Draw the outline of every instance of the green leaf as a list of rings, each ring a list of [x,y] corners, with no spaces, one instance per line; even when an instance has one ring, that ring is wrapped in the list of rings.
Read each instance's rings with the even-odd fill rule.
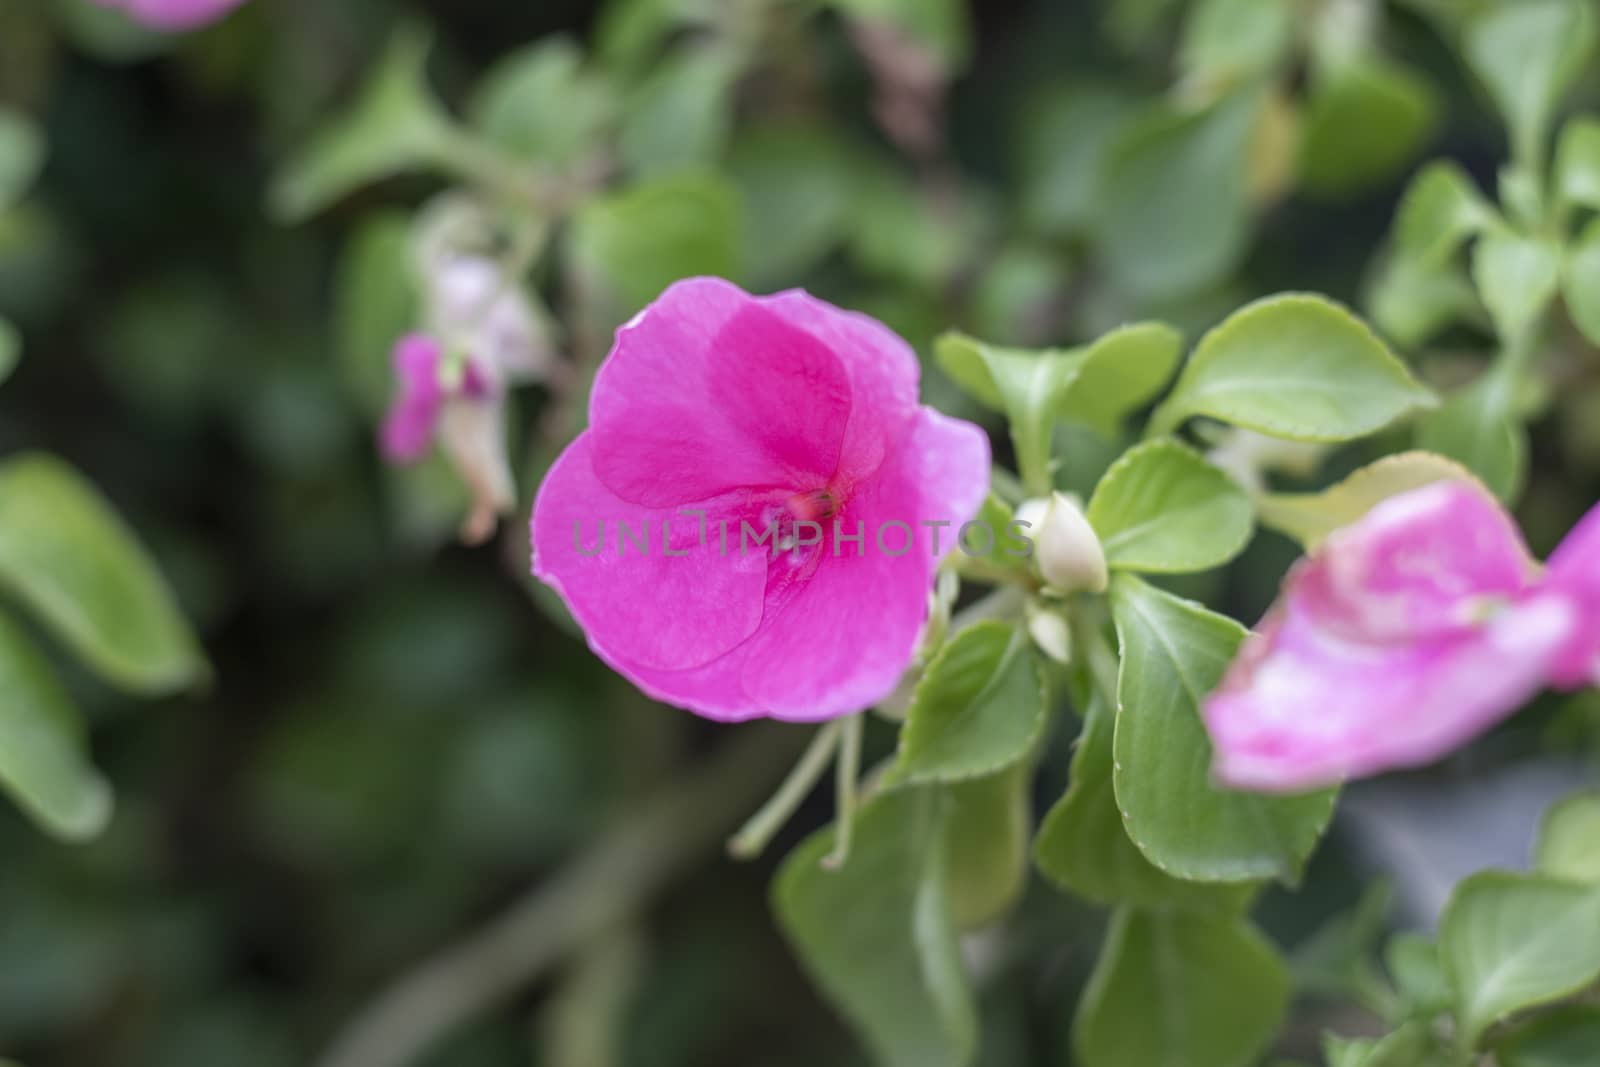
[[[748,64],[742,48],[720,43],[685,46],[659,62],[639,87],[624,121],[618,148],[623,163],[635,174],[655,174],[692,167],[713,165],[720,156],[733,126],[735,85]]]
[[[365,414],[374,418],[383,412],[395,385],[390,353],[396,341],[419,323],[419,296],[412,272],[411,226],[404,213],[385,211],[366,216],[346,243],[339,260],[335,284],[336,307],[334,324],[345,381]]]
[[[1023,629],[1005,621],[987,620],[961,630],[942,647],[915,688],[891,779],[896,784],[958,781],[991,775],[1020,761],[1032,750],[1044,727],[1046,709],[1042,679]]]
[[[1495,1062],[1502,1067],[1590,1067],[1594,1062],[1595,1050],[1600,1047],[1600,1008],[1593,1005],[1568,1005],[1550,1012],[1521,1027],[1495,1049]]]
[[[1084,353],[1055,350],[1034,351],[989,345],[958,333],[948,333],[936,340],[935,355],[939,364],[952,379],[979,402],[1007,414],[1019,468],[1029,494],[1042,497],[1051,490],[1050,451],[1056,412],[1083,366]]]
[[[1462,321],[1475,322],[1484,316],[1479,297],[1468,277],[1464,265],[1449,261],[1431,265],[1397,254],[1388,257],[1375,279],[1369,302],[1372,319],[1384,334],[1402,347],[1418,348],[1449,326]]]
[[[1600,345],[1600,218],[1590,221],[1576,241],[1569,247],[1562,271],[1562,284],[1563,294],[1570,317],[1581,333],[1593,344]]]
[[[1094,218],[1098,248],[1117,284],[1148,300],[1185,296],[1227,275],[1242,258],[1250,237],[1251,221],[1247,190],[1250,144],[1265,99],[1259,91],[1243,89],[1202,110],[1188,113],[1164,107],[1125,130],[1109,153]]]
[[[1122,649],[1116,729],[1114,787],[1128,832],[1145,856],[1160,869],[1177,877],[1201,881],[1235,882],[1266,878],[1295,880],[1332,814],[1334,791],[1287,797],[1224,791],[1213,785],[1210,775],[1212,749],[1199,715],[1200,702],[1220,680],[1246,633],[1237,623],[1124,574],[1113,579],[1110,602]]]
[[[1151,426],[1170,430],[1192,415],[1206,416],[1275,436],[1308,441],[1343,441],[1371,434],[1410,413],[1434,406],[1434,397],[1359,319],[1339,304],[1310,294],[1285,294],[1261,299],[1234,313],[1203,337],[1181,375],[1172,395],[1157,409]]]
[[[1029,230],[1043,235],[1062,236],[1080,233],[1091,224],[1102,171],[1112,146],[1138,110],[1138,98],[1116,87],[1072,84],[1052,89],[1024,110],[1018,143],[1022,206]]]
[[[619,193],[587,201],[572,222],[569,247],[575,268],[584,279],[608,293],[623,318],[652,300],[673,281],[693,275],[735,276],[740,242],[737,196],[724,180],[711,174],[682,173],[637,184]]]
[[[14,370],[20,357],[22,340],[20,333],[12,323],[4,317],[0,317],[0,384],[4,384]]]
[[[1551,118],[1562,97],[1580,75],[1595,45],[1596,26],[1590,4],[1582,0],[1524,0],[1493,9],[1467,23],[1462,46],[1466,61],[1486,87],[1510,128],[1514,157],[1525,166],[1537,165]]]
[[[64,839],[83,840],[99,833],[110,817],[112,805],[111,788],[88,761],[82,721],[44,656],[35,648],[22,628],[6,615],[0,613],[0,784],[44,830]]]
[[[1424,1019],[1407,1023],[1389,1034],[1377,1039],[1342,1039],[1329,1035],[1324,1044],[1324,1051],[1329,1067],[1448,1067],[1451,1061],[1447,1050],[1442,1048],[1430,1025]]]
[[[1284,0],[1199,0],[1191,9],[1180,46],[1179,62],[1186,75],[1209,87],[1229,87],[1270,72],[1288,58],[1294,42],[1295,14],[1292,5]]]
[[[1403,257],[1436,266],[1452,256],[1466,240],[1493,225],[1498,218],[1495,210],[1464,171],[1453,162],[1439,161],[1427,165],[1411,183],[1398,210],[1395,235],[1396,247]]]
[[[1032,765],[1026,759],[996,774],[951,785],[945,789],[945,873],[953,922],[961,930],[984,926],[1008,912],[1025,887],[1029,838],[1032,827],[1030,796]]]
[[[281,222],[300,222],[364,185],[433,164],[447,153],[451,133],[448,120],[428,86],[425,67],[431,41],[429,33],[413,23],[397,30],[352,107],[326,125],[304,149],[294,155],[275,178],[270,189],[270,209]]]
[[[619,106],[614,88],[600,72],[585,67],[582,47],[570,37],[557,35],[516,50],[494,64],[482,79],[466,111],[475,129],[508,153],[559,167],[567,167],[594,152],[602,135],[615,120]]]
[[[933,790],[913,789],[879,793],[858,811],[849,860],[836,870],[822,866],[834,843],[831,828],[809,837],[785,860],[774,883],[773,900],[779,924],[808,973],[841,1013],[854,1024],[872,1050],[874,1061],[887,1067],[967,1067],[976,1048],[976,1012],[960,958],[945,888],[940,799]]]
[[[730,153],[726,169],[740,189],[743,212],[744,257],[755,284],[790,284],[846,238],[853,189],[858,177],[858,163],[850,147],[826,126],[764,124],[740,134]]]
[[[1515,1012],[1566,997],[1600,978],[1600,888],[1543,877],[1491,871],[1470,877],[1457,887],[1441,919],[1440,953],[1446,976],[1455,995],[1458,1016],[1468,1044],[1476,1043],[1489,1026]]]
[[[1556,194],[1564,204],[1600,209],[1600,120],[1586,116],[1578,116],[1569,121],[1563,129],[1556,154],[1555,175]]]
[[[1177,908],[1234,913],[1242,911],[1254,893],[1254,885],[1216,885],[1182,881],[1164,873],[1148,861],[1128,837],[1112,786],[1114,713],[1098,695],[1090,701],[1071,767],[1069,789],[1043,819],[1033,846],[1034,862],[1044,875],[1063,889],[1101,904],[1146,909]]]
[[[1248,544],[1254,528],[1254,512],[1249,495],[1221,470],[1207,462],[1200,454],[1173,439],[1154,439],[1127,451],[1102,477],[1089,504],[1086,516],[1100,538],[1110,569],[1164,573],[1179,573],[1212,569],[1232,560]]]
[[[1341,196],[1370,187],[1390,178],[1415,156],[1434,128],[1438,107],[1436,96],[1428,82],[1412,71],[1375,55],[1363,55],[1341,64],[1313,84],[1300,147],[1300,172],[1305,189],[1324,196]]]
[[[1570,795],[1552,806],[1544,817],[1535,848],[1534,860],[1537,871],[1555,878],[1600,885],[1600,790],[1587,790]]]
[[[1242,919],[1180,912],[1144,912],[1123,908],[1115,914],[1099,959],[1081,1001],[1074,1025],[1075,1049],[1083,1067],[1246,1067],[1262,1054],[1283,1019],[1289,996],[1289,976],[1272,946]]]
[[[37,613],[84,660],[109,681],[131,692],[158,694],[173,692],[204,678],[209,671],[198,646],[157,569],[131,531],[87,480],[58,458],[37,453],[15,456],[0,464],[0,585]]]
[[[1449,1007],[1452,996],[1443,972],[1437,945],[1431,940],[1419,934],[1403,932],[1392,937],[1385,951],[1385,964],[1398,991],[1416,1014],[1435,1014]]]
[[[1260,522],[1294,539],[1309,551],[1314,549],[1330,533],[1361,518],[1375,506],[1390,497],[1445,480],[1475,480],[1471,472],[1456,462],[1436,454],[1419,450],[1385,457],[1357,470],[1335,485],[1315,493],[1266,493],[1256,497],[1255,506]]]
[[[1474,248],[1472,267],[1474,280],[1502,339],[1509,341],[1524,336],[1538,321],[1557,292],[1561,277],[1562,253],[1560,245],[1552,240],[1493,232],[1481,239]]]
[[[1442,407],[1420,420],[1416,442],[1421,449],[1437,453],[1461,463],[1484,483],[1502,502],[1511,503],[1518,497],[1527,474],[1527,432],[1511,407],[1509,391],[1499,386],[1491,374],[1485,374],[1476,381],[1451,395]]]
[[[45,148],[43,137],[33,122],[19,112],[0,105],[0,214],[21,199],[36,178],[44,162]]]
[[[1118,435],[1127,416],[1153,399],[1169,383],[1182,355],[1182,334],[1162,322],[1129,323],[1105,334],[1088,346],[1073,350],[1078,357],[1077,373],[1065,383],[1058,401],[1058,415],[1085,423],[1109,438]]]

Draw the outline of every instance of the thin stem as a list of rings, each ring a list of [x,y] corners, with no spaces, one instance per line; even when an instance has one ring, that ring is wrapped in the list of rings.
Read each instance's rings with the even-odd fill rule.
[[[1105,636],[1100,620],[1092,616],[1088,606],[1080,601],[1070,613],[1070,622],[1075,646],[1084,651],[1092,685],[1109,709],[1115,710],[1118,705],[1120,662]]]
[[[728,816],[759,797],[794,751],[796,737],[792,728],[747,727],[703,766],[693,769],[625,815],[612,831],[547,882],[535,887],[505,911],[390,985],[338,1035],[319,1062],[320,1067],[399,1067],[414,1061],[448,1031],[512,998],[523,987],[637,911],[669,881],[691,865],[726,833]]]
[[[841,744],[836,770],[836,827],[834,847],[822,862],[829,869],[841,868],[848,859],[852,841],[854,821],[857,807],[863,728],[863,717],[857,713],[842,721]]]
[[[729,854],[740,859],[750,859],[758,855],[788,820],[821,778],[839,743],[843,727],[843,720],[834,720],[818,730],[809,746],[774,794],[727,843]]]

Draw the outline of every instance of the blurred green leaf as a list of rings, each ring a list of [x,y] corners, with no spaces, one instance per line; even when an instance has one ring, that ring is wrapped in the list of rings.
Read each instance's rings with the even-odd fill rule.
[[[1537,165],[1551,118],[1564,95],[1582,71],[1593,50],[1597,31],[1592,6],[1583,0],[1522,0],[1495,8],[1467,23],[1462,48],[1468,63],[1487,88],[1510,129],[1515,159],[1527,166]]]
[[[300,222],[364,185],[429,165],[447,154],[451,127],[427,83],[426,66],[431,34],[412,23],[396,31],[352,106],[330,122],[279,170],[268,193],[271,211],[281,222]]]
[[[1510,391],[1500,385],[1491,372],[1452,394],[1440,408],[1419,420],[1416,446],[1459,462],[1480,479],[1503,503],[1515,502],[1526,479],[1528,458],[1527,432],[1511,407]]]
[[[1436,943],[1423,935],[1402,931],[1391,938],[1385,950],[1385,964],[1397,990],[1415,1013],[1434,1014],[1449,1008],[1452,996],[1442,968]]]
[[[958,929],[966,930],[983,926],[1005,915],[1020,896],[1026,882],[1028,844],[1032,826],[1030,797],[1033,766],[1025,760],[995,774],[951,784],[944,792],[946,815],[944,831],[945,876],[953,921]]]
[[[1600,1008],[1592,1005],[1573,1005],[1558,1009],[1533,1020],[1510,1035],[1505,1042],[1496,1047],[1495,1060],[1504,1067],[1588,1067],[1600,1045]]]
[[[0,384],[4,384],[14,370],[20,358],[22,338],[16,327],[7,319],[0,317]]]
[[[836,870],[822,865],[834,844],[831,828],[809,837],[785,859],[773,887],[773,901],[779,923],[807,971],[870,1046],[876,1062],[886,1067],[967,1067],[977,1047],[975,1008],[960,958],[945,887],[940,797],[930,789],[906,789],[877,794],[858,811],[850,859]]]
[[[1244,628],[1232,620],[1124,574],[1113,578],[1110,601],[1122,651],[1115,739],[1114,791],[1130,837],[1149,860],[1169,875],[1201,881],[1238,882],[1269,877],[1294,882],[1332,814],[1333,790],[1298,796],[1265,796],[1219,789],[1210,779],[1211,747],[1199,714],[1200,702],[1218,683],[1246,634]]]
[[[966,4],[961,0],[822,0],[848,18],[889,26],[923,49],[947,72],[959,70],[965,65],[971,49],[971,32]]]
[[[1105,473],[1088,505],[1087,517],[1101,540],[1110,569],[1164,573],[1199,571],[1223,565],[1244,549],[1254,530],[1254,513],[1249,495],[1227,475],[1190,448],[1170,438],[1147,441],[1128,451]]]
[[[1389,179],[1416,155],[1433,129],[1438,108],[1437,99],[1428,82],[1411,70],[1374,55],[1361,55],[1314,80],[1304,124],[1299,167],[1303,187],[1323,196],[1342,196],[1364,189]]]
[[[1419,347],[1451,324],[1483,318],[1479,295],[1469,280],[1463,265],[1447,261],[1432,265],[1397,253],[1388,258],[1377,275],[1369,299],[1370,310],[1375,324],[1398,345],[1408,348]]]
[[[1284,294],[1260,299],[1236,312],[1203,337],[1185,367],[1174,390],[1153,416],[1152,426],[1172,430],[1188,417],[1202,415],[1278,437],[1309,441],[1340,441],[1365,436],[1415,411],[1435,406],[1434,397],[1359,318],[1333,301],[1307,294]]]
[[[45,146],[42,134],[34,124],[22,113],[0,105],[0,214],[23,196],[36,178],[44,162]]]
[[[334,325],[346,383],[362,413],[373,418],[383,413],[395,384],[390,355],[396,340],[419,324],[419,296],[412,271],[411,225],[407,216],[399,212],[383,212],[366,215],[355,232],[348,238],[340,256],[334,288],[336,301]]]
[[[735,85],[748,63],[741,49],[722,43],[684,47],[657,64],[639,88],[622,127],[619,148],[622,161],[633,173],[647,175],[713,164],[720,158],[733,126]]]
[[[31,452],[0,463],[0,585],[24,602],[106,680],[131,692],[167,694],[203,679],[210,670],[167,585],[134,534],[88,481],[57,457]]]
[[[1138,99],[1124,90],[1110,86],[1072,84],[1054,89],[1024,109],[1018,144],[1023,213],[1031,230],[1050,235],[1069,235],[1086,229],[1091,223],[1102,170],[1109,151],[1124,127],[1139,110]]]
[[[0,784],[42,828],[63,839],[78,841],[97,835],[106,825],[112,810],[111,788],[89,762],[82,721],[46,659],[37,651],[23,629],[6,615],[0,613]]]
[[[901,736],[899,754],[890,778],[897,784],[959,781],[991,775],[1019,762],[1031,751],[1043,731],[1046,714],[1043,682],[1024,630],[1006,621],[990,620],[974,624],[954,635],[940,650],[917,684]]]
[[[1246,180],[1252,139],[1264,100],[1260,93],[1245,88],[1200,111],[1183,112],[1164,106],[1128,127],[1117,139],[1107,160],[1093,218],[1098,248],[1115,280],[1135,294],[1152,300],[1187,295],[1226,275],[1242,257],[1250,238],[1251,222]]]
[[[1082,1067],[1150,1067],[1157,1064],[1181,1064],[1185,1067],[1247,1067],[1263,1052],[1281,1022],[1289,1001],[1289,976],[1272,946],[1242,919],[1182,912],[1144,912],[1122,907],[1116,913],[1075,1019],[1075,1047]]]
[[[1600,219],[1590,221],[1576,241],[1568,248],[1562,271],[1562,290],[1568,312],[1574,324],[1592,344],[1600,345]]]
[[[1412,181],[1403,198],[1396,217],[1395,243],[1402,256],[1431,265],[1438,264],[1455,253],[1467,239],[1493,225],[1497,218],[1495,210],[1464,171],[1454,162],[1437,161],[1427,165]]]
[[[621,192],[587,201],[574,216],[570,233],[570,253],[578,274],[610,295],[623,319],[655,298],[669,283],[684,277],[699,275],[736,276],[740,248],[739,209],[736,193],[723,179],[709,174],[680,173],[643,182]]]
[[[1534,855],[1535,867],[1540,872],[1555,878],[1600,885],[1600,790],[1588,790],[1572,794],[1552,806],[1544,817],[1536,843]]]
[[[1600,209],[1600,120],[1586,116],[1578,116],[1569,121],[1562,131],[1556,156],[1555,175],[1555,186],[1558,197],[1565,203]]]
[[[1451,1051],[1443,1047],[1426,1021],[1413,1021],[1380,1038],[1342,1039],[1330,1035],[1324,1041],[1324,1052],[1329,1067],[1447,1067],[1451,1062]]]
[[[733,143],[726,169],[739,188],[743,210],[743,261],[750,267],[752,282],[761,286],[790,284],[846,238],[853,190],[857,181],[857,162],[846,142],[824,125],[764,125],[744,133]]]
[[[1473,480],[1471,472],[1452,460],[1429,452],[1412,451],[1387,456],[1357,470],[1335,485],[1314,493],[1264,493],[1255,498],[1255,506],[1260,522],[1296,540],[1308,551],[1313,550],[1330,533],[1361,518],[1373,507],[1387,498],[1441,481],[1454,479]]]
[[[1562,255],[1560,245],[1548,239],[1493,233],[1482,238],[1473,249],[1472,268],[1474,280],[1503,340],[1510,342],[1522,337],[1537,323],[1558,290],[1561,277]]]
[[[1191,6],[1180,45],[1179,62],[1186,76],[1214,89],[1230,87],[1269,73],[1288,59],[1295,40],[1295,11],[1290,0],[1199,0]]]
[[[1512,1013],[1564,997],[1600,978],[1600,887],[1508,872],[1487,871],[1460,882],[1445,909],[1440,926],[1440,952],[1444,970],[1453,991],[1465,1042],[1474,1045],[1491,1025]]]
[[[585,66],[582,47],[568,36],[552,36],[520,48],[497,62],[481,79],[466,111],[474,127],[504,151],[556,168],[568,167],[595,150],[605,129],[615,122],[620,108],[616,92],[602,72]]]
[[[1096,694],[1090,701],[1071,766],[1069,789],[1044,817],[1033,845],[1033,860],[1043,874],[1063,889],[1104,905],[1149,909],[1174,908],[1231,913],[1242,911],[1255,892],[1253,884],[1219,885],[1183,881],[1165,874],[1144,856],[1129,837],[1113,791],[1113,738],[1116,713]]]

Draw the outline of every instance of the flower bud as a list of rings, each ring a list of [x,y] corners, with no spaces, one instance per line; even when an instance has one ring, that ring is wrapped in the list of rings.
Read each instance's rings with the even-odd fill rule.
[[[1029,533],[1033,541],[1036,564],[1047,585],[1061,592],[1104,592],[1108,584],[1108,571],[1103,549],[1097,536],[1076,502],[1064,494],[1055,491],[1049,499],[1027,501],[1017,512],[1017,519],[1030,523]]]
[[[1024,609],[1027,630],[1035,645],[1049,658],[1059,664],[1066,665],[1071,663],[1072,643],[1070,629],[1067,620],[1058,610],[1030,598]]]

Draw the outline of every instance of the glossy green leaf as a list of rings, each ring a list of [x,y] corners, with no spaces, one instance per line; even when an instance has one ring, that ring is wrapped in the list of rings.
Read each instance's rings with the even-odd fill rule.
[[[1519,495],[1527,473],[1527,433],[1513,410],[1507,391],[1497,385],[1491,374],[1485,374],[1472,384],[1452,394],[1438,410],[1428,414],[1419,422],[1416,443],[1421,448],[1460,462],[1504,502],[1513,502]]]
[[[1159,321],[1125,325],[1105,334],[1089,345],[1072,351],[1079,355],[1076,375],[1064,385],[1056,410],[1062,416],[1080,421],[1109,437],[1115,437],[1129,415],[1155,398],[1170,380],[1182,356],[1182,334]]]
[[[1265,796],[1219,789],[1210,779],[1211,747],[1199,714],[1200,702],[1218,683],[1246,634],[1236,622],[1124,574],[1113,579],[1110,602],[1122,650],[1115,738],[1115,792],[1129,834],[1147,858],[1166,873],[1192,880],[1234,882],[1267,878],[1296,879],[1331,816],[1334,794],[1331,790],[1302,796]]]
[[[1433,453],[1413,451],[1385,457],[1357,470],[1335,485],[1315,493],[1266,493],[1256,497],[1255,506],[1260,522],[1294,539],[1311,551],[1332,531],[1356,521],[1384,499],[1444,480],[1474,480],[1472,473],[1455,461]]]
[[[1200,0],[1190,8],[1179,50],[1179,62],[1187,76],[1211,87],[1227,87],[1270,72],[1286,60],[1294,43],[1295,13],[1292,3],[1282,0]]]
[[[475,128],[505,151],[555,167],[569,166],[597,149],[599,138],[616,119],[619,105],[614,88],[600,71],[585,66],[582,46],[567,36],[546,37],[508,54],[485,73],[466,110]]]
[[[623,124],[618,149],[623,163],[635,174],[650,174],[715,164],[724,149],[733,124],[735,86],[747,63],[742,49],[718,43],[683,47],[660,62],[638,89]]]
[[[45,148],[43,137],[32,121],[19,112],[0,105],[0,213],[22,198],[35,179],[44,162]]]
[[[1192,415],[1207,416],[1274,436],[1311,441],[1341,441],[1368,435],[1411,413],[1434,406],[1434,397],[1359,318],[1337,303],[1310,294],[1285,294],[1261,299],[1234,313],[1202,338],[1171,395],[1157,410],[1152,425],[1170,430]]]
[[[834,846],[832,829],[808,837],[783,863],[773,887],[773,900],[778,922],[807,972],[845,1018],[851,1020],[883,1067],[967,1067],[977,1046],[975,1008],[962,967],[945,887],[940,798],[933,790],[909,789],[877,794],[858,811],[848,862],[833,870],[821,862]]]
[[[1579,237],[1568,249],[1562,272],[1562,291],[1569,314],[1576,326],[1591,343],[1600,345],[1600,219],[1595,219],[1586,226]]]
[[[1052,236],[1080,233],[1090,226],[1103,168],[1113,143],[1138,111],[1138,100],[1124,90],[1108,86],[1072,84],[1050,90],[1024,110],[1019,149],[1022,190],[1022,210],[1031,231]]]
[[[1495,210],[1466,173],[1454,162],[1438,161],[1427,165],[1410,184],[1397,213],[1395,237],[1396,246],[1402,257],[1436,265],[1453,255],[1466,240],[1492,225],[1497,218]]]
[[[335,283],[335,330],[344,378],[358,404],[369,417],[379,416],[386,406],[394,387],[391,351],[398,338],[419,325],[419,296],[412,271],[411,226],[407,216],[398,212],[381,212],[368,215],[347,241],[340,258]]]
[[[1569,121],[1562,131],[1556,157],[1555,174],[1556,195],[1565,203],[1600,209],[1600,120],[1586,116],[1578,116]]]
[[[900,742],[899,754],[890,778],[895,784],[957,781],[987,776],[1020,762],[1031,750],[1043,731],[1046,710],[1042,678],[1030,651],[1027,635],[1020,627],[996,619],[969,626],[952,637],[939,651],[916,686]]]
[[[574,266],[581,276],[610,294],[623,318],[655,298],[670,282],[693,275],[735,275],[740,245],[738,204],[735,192],[719,176],[684,173],[640,183],[620,193],[587,201],[574,218],[569,239]]]
[[[319,132],[306,147],[294,155],[275,178],[270,191],[270,209],[284,223],[303,220],[364,185],[434,163],[448,152],[449,123],[428,85],[425,66],[431,42],[429,34],[413,24],[397,31],[354,103]]]
[[[1150,440],[1126,452],[1102,477],[1088,506],[1087,517],[1101,540],[1109,567],[1115,570],[1176,573],[1204,570],[1223,565],[1244,549],[1254,531],[1254,511],[1249,495],[1228,476],[1195,451],[1171,438]]]
[[[943,791],[943,802],[946,810],[944,832],[945,869],[952,919],[960,930],[984,926],[1007,913],[1021,895],[1026,880],[1029,839],[1032,828],[1030,794],[1033,764],[1025,760],[993,775],[952,784]]]
[[[1562,254],[1560,246],[1552,240],[1494,233],[1483,237],[1474,248],[1472,266],[1474,280],[1501,337],[1507,341],[1524,336],[1538,321],[1556,294],[1561,278]]]
[[[1457,887],[1441,919],[1439,955],[1455,997],[1458,1014],[1467,1042],[1476,1042],[1489,1026],[1515,1012],[1564,997],[1600,978],[1600,887],[1491,870],[1469,878]]]
[[[112,801],[110,787],[89,762],[82,721],[45,657],[37,650],[21,627],[9,617],[0,613],[0,784],[42,828],[64,839],[81,840],[98,834],[110,817]]]
[[[1466,24],[1462,49],[1469,65],[1484,84],[1509,126],[1516,159],[1530,164],[1541,154],[1549,122],[1563,96],[1581,73],[1594,48],[1596,32],[1595,15],[1587,0],[1523,0],[1495,8]]]
[[[159,572],[134,535],[90,482],[54,456],[35,453],[12,457],[0,465],[0,587],[21,600],[108,681],[130,691],[155,694],[172,692],[201,680],[209,672],[198,645]]]
[[[1283,1018],[1289,999],[1289,976],[1272,946],[1242,919],[1181,912],[1144,912],[1123,908],[1115,914],[1101,954],[1079,1006],[1074,1028],[1075,1048],[1081,1067],[1247,1067],[1264,1051]]]
[[[1557,878],[1600,885],[1600,790],[1587,790],[1568,796],[1551,807],[1544,817],[1536,845],[1534,859],[1536,868],[1542,873]]]
[[[1502,1067],[1590,1067],[1600,1046],[1600,1005],[1568,1005],[1550,1012],[1519,1028],[1495,1048],[1495,1061]]]
[[[1150,299],[1186,295],[1226,275],[1242,259],[1252,228],[1246,187],[1251,144],[1264,97],[1254,89],[1243,89],[1198,112],[1163,109],[1131,125],[1117,140],[1108,157],[1093,222],[1099,249],[1115,281],[1135,294]]]
[[[1253,894],[1253,885],[1218,885],[1183,881],[1165,874],[1144,857],[1127,834],[1112,786],[1115,713],[1097,695],[1090,702],[1071,765],[1069,789],[1045,816],[1033,845],[1034,862],[1043,874],[1062,889],[1104,905],[1151,909],[1170,907],[1233,913],[1241,912]]]
[[[1302,184],[1308,191],[1327,196],[1343,196],[1389,179],[1416,155],[1434,127],[1438,108],[1436,96],[1428,82],[1412,71],[1375,55],[1362,55],[1340,65],[1314,82],[1304,123],[1299,166]]]

